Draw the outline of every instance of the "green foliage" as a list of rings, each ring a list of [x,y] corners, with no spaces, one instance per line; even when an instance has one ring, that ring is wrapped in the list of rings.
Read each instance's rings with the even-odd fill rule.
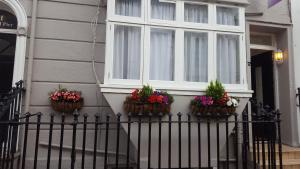
[[[217,79],[214,83],[212,80],[206,90],[207,97],[208,96],[209,96],[213,98],[213,100],[220,100],[224,95],[225,91],[224,87],[221,82],[220,83]]]
[[[142,99],[143,99],[147,98],[151,96],[153,92],[153,88],[149,85],[144,85],[139,94]]]

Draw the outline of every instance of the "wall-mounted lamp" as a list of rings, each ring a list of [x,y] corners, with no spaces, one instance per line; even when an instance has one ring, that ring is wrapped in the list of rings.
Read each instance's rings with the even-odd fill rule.
[[[277,64],[282,64],[284,60],[283,55],[283,51],[279,49],[275,51],[274,52],[274,59]]]

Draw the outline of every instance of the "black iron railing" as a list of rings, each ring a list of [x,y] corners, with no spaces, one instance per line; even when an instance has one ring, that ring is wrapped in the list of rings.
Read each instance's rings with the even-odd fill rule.
[[[134,168],[138,169],[143,168],[198,168],[239,169],[278,168],[282,169],[282,154],[280,128],[280,113],[272,110],[272,117],[267,114],[265,119],[254,115],[252,121],[244,118],[239,119],[238,115],[227,118],[210,120],[197,115],[183,114],[151,116],[130,116],[117,114],[116,117],[95,115],[96,116],[80,115],[76,113],[72,116],[63,114],[58,116],[27,113],[19,118],[0,122],[0,126],[6,126],[10,134],[22,128],[22,136],[19,140],[21,147],[20,152],[13,151],[11,144],[1,144],[0,167],[4,169],[12,169],[16,168],[27,169],[61,169],[65,168],[72,169],[79,168],[83,169]],[[7,142],[18,139],[12,134],[12,138],[7,138]],[[264,129],[268,126],[266,130],[271,130],[273,134],[269,135]],[[249,133],[252,133],[252,142],[249,144]],[[245,128],[245,123],[252,127]],[[16,153],[21,154],[16,159]]]

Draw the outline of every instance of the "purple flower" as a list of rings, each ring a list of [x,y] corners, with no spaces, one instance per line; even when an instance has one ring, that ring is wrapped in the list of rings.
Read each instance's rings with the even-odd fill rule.
[[[163,96],[163,102],[166,104],[168,104],[168,99],[169,101],[168,96]]]

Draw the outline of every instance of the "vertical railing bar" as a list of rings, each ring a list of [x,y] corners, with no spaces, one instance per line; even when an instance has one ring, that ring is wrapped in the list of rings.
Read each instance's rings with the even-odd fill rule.
[[[5,152],[6,156],[4,156],[4,168],[6,169],[8,168],[10,163],[9,162],[11,157],[9,156],[11,155],[10,152],[12,140],[12,130],[13,126],[12,128],[13,124],[11,123],[9,123],[8,126],[8,134],[7,138],[8,138],[6,142],[5,143],[7,146],[7,151]],[[13,112],[13,108],[10,108],[10,116],[12,116]],[[14,118],[10,117],[9,116],[9,120],[11,120]]]
[[[25,169],[26,158],[27,152],[27,143],[28,139],[27,141],[28,135],[29,119],[30,114],[28,113],[26,113],[25,126],[23,145],[22,160],[22,162],[21,169]]]
[[[34,167],[32,168],[37,169],[37,162],[38,154],[39,138],[40,133],[41,117],[41,113],[39,113],[37,117],[37,123],[36,136],[35,147],[34,162]]]
[[[272,166],[271,159],[272,161],[271,156],[272,156],[271,151],[271,140],[269,137],[267,141],[268,145],[268,168],[271,169]]]
[[[225,138],[226,136],[226,169],[229,169],[229,135],[228,137],[229,131],[229,125],[228,127],[229,123],[228,125],[229,121],[228,123],[228,117],[226,117],[226,123],[225,121],[226,125],[225,123],[226,130],[225,134],[226,134]]]
[[[76,140],[77,132],[78,116],[79,115],[76,109],[74,113],[73,117],[74,115],[73,126],[72,142],[71,157],[71,169],[74,169],[75,168],[76,156]]]
[[[210,135],[210,119],[207,119],[207,134],[208,148],[208,168],[211,168],[211,141],[210,138],[211,140]]]
[[[93,169],[96,169],[96,163],[97,159],[96,161],[97,153],[97,148],[98,132],[99,118],[99,114],[96,114],[95,117],[95,121],[94,128],[95,126],[94,133],[94,140],[93,155]]]
[[[119,167],[119,148],[120,134],[120,129],[121,121],[120,123],[121,113],[118,113],[117,116],[117,133],[116,148],[116,157],[115,161],[116,169],[120,168]]]
[[[81,169],[85,169],[85,155],[86,151],[85,153],[86,149],[86,135],[87,125],[87,121],[88,115],[85,113],[83,117],[84,117],[83,128],[83,133],[82,148],[82,156],[81,165]]]
[[[202,157],[201,156],[201,128],[200,117],[200,113],[197,113],[197,124],[198,138],[198,168],[200,169],[202,165],[201,164]]]
[[[127,153],[126,158],[126,169],[129,169],[130,151],[130,142],[131,128],[131,113],[128,113],[128,124],[127,128],[128,132],[127,137],[127,150],[126,150],[127,152],[126,155]]]
[[[61,126],[60,135],[60,139],[59,154],[58,169],[61,169],[62,165],[62,153],[63,149],[64,135],[65,115],[66,114],[62,113],[61,120]]]
[[[13,120],[15,123],[12,128],[13,132],[12,130],[12,144],[11,142],[12,146],[11,155],[11,160],[10,169],[13,169],[14,167],[14,162],[17,145],[17,137],[19,125],[18,127],[19,124],[17,124],[19,121],[19,112],[16,111],[14,115],[14,120]]]
[[[217,132],[216,130],[217,144],[217,169],[220,169],[220,142],[219,144],[220,139],[219,136],[220,138],[219,133],[220,135],[219,130],[219,120],[218,118],[216,124],[216,128]]]
[[[108,149],[108,144],[109,130],[109,125],[110,117],[111,116],[107,115],[106,120],[106,127],[105,142],[105,150],[104,165],[104,169],[107,169],[108,167],[107,163]]]
[[[273,161],[272,160],[273,169],[274,169],[278,168],[276,166],[276,145],[275,140],[277,138],[272,139],[272,147]]]
[[[262,159],[263,169],[266,169],[266,164],[265,151],[265,140],[263,136],[262,138],[262,142],[261,140],[262,146]]]
[[[137,155],[137,169],[140,169],[140,159],[141,145],[141,123],[142,113],[139,113],[138,118],[138,148],[137,152],[138,150]]]
[[[257,154],[256,151],[256,143],[255,145],[256,142],[255,137],[252,133],[252,151],[253,151],[252,155],[253,161],[253,165],[254,169],[258,168],[255,166],[257,166],[256,155]],[[252,127],[252,132],[254,132],[254,127],[253,126],[256,124],[254,123],[253,122]]]
[[[171,147],[171,143],[172,137],[171,139],[172,133],[172,115],[170,112],[169,117],[169,124],[168,127],[169,125],[168,139],[169,137],[168,142],[168,169],[171,169],[172,153]]]
[[[163,115],[160,111],[159,116],[159,131],[158,135],[159,133],[158,138],[158,169],[161,169],[161,135],[162,121],[162,115]]]
[[[52,143],[53,127],[54,120],[54,116],[53,112],[50,116],[50,127],[48,144],[48,148],[47,161],[47,169],[50,169],[51,151],[52,149]]]
[[[279,165],[280,169],[283,169],[282,154],[282,147],[281,132],[281,126],[280,122],[281,124],[280,114],[279,110],[276,111],[277,117],[277,127],[278,133],[277,131],[278,135],[278,144],[279,148],[278,146],[279,152]]]
[[[148,129],[148,169],[151,169],[151,147],[152,141],[151,143],[152,139],[151,141],[152,133],[152,113],[149,113]]]
[[[239,169],[239,131],[238,116],[239,115],[235,114],[235,128],[236,138],[235,142],[236,148],[235,147],[236,151],[236,169]]]
[[[178,115],[178,153],[179,151],[178,156],[178,165],[179,169],[181,169],[181,118],[182,114],[180,112],[176,115]]]
[[[191,114],[188,114],[188,168],[191,168]]]

